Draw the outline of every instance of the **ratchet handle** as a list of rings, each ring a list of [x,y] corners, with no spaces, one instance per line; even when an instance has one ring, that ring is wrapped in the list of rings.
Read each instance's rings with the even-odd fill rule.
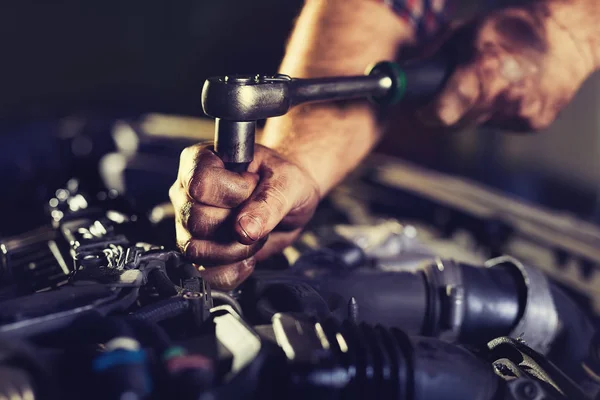
[[[452,67],[449,59],[438,55],[436,57],[404,64],[386,61],[375,64],[368,72],[368,75],[384,75],[392,78],[392,84],[390,89],[385,95],[371,98],[372,101],[379,105],[383,106],[396,104],[402,102],[409,102],[424,103],[429,101],[438,93],[442,90],[446,82],[452,71]]]

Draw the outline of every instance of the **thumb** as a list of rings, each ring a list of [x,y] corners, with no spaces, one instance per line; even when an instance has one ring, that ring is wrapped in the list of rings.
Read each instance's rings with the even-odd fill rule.
[[[235,229],[238,235],[240,243],[248,245],[253,243],[267,236],[281,221],[291,210],[296,204],[301,193],[300,185],[289,184],[289,179],[284,179],[285,175],[278,174],[277,176],[270,175],[270,176],[263,178],[248,201],[242,206],[237,218]]]

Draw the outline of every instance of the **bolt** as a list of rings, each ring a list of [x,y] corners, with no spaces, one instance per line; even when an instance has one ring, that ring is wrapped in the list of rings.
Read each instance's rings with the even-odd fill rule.
[[[186,299],[193,299],[201,297],[200,293],[196,292],[186,292],[183,294],[183,298]]]

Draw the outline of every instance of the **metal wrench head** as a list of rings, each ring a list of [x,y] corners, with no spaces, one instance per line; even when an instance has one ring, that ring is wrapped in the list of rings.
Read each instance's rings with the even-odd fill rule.
[[[206,115],[224,120],[237,121],[255,121],[285,114],[291,106],[292,102],[290,90],[290,84],[293,79],[286,75],[266,76],[257,75],[253,76],[247,75],[239,75],[235,76],[213,77],[206,80],[202,92],[202,106]]]

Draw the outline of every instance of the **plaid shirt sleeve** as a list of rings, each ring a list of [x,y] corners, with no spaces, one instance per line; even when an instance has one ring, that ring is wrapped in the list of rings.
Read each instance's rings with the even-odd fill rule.
[[[456,10],[456,3],[460,0],[383,0],[399,17],[413,25],[418,36],[422,39],[427,39],[436,34],[443,25],[452,17]]]

